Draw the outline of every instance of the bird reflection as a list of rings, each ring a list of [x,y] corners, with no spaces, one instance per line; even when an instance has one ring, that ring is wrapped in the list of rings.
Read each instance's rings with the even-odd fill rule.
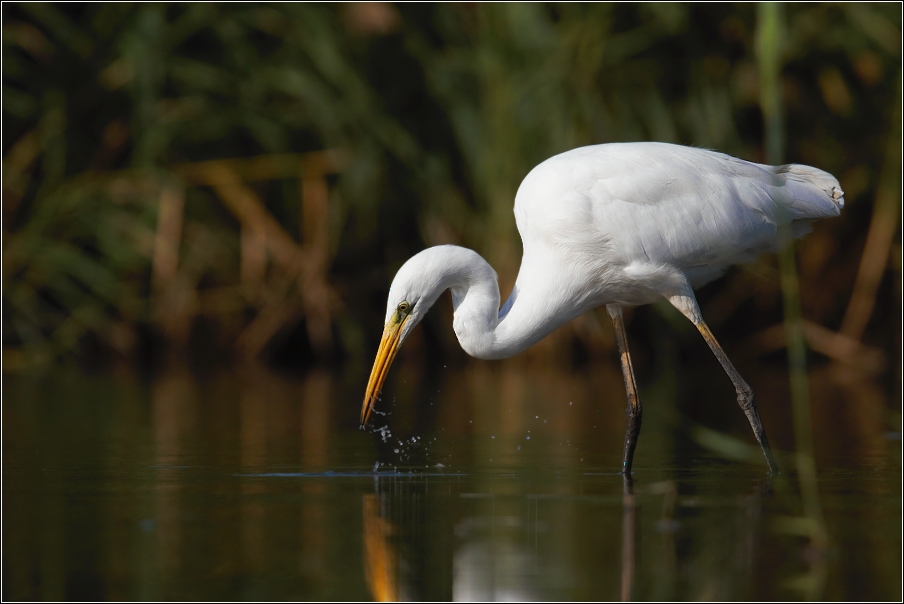
[[[623,474],[623,501],[622,534],[621,572],[620,591],[621,601],[630,601],[633,589],[636,565],[637,541],[637,506],[633,488],[633,483],[629,474]]]
[[[382,515],[383,496],[376,494],[363,494],[363,518],[365,578],[375,601],[385,602],[399,600],[398,577],[398,558],[390,539],[394,529],[393,524]]]
[[[402,552],[427,552],[426,541],[445,541],[447,536],[425,531],[423,501],[412,492],[412,485],[379,484],[374,493],[362,495],[364,575],[374,601],[397,601],[409,599],[451,599],[455,601],[537,600],[550,590],[568,592],[574,587],[572,576],[576,566],[573,560],[555,560],[549,556],[563,537],[556,520],[575,505],[568,497],[551,499],[545,511],[537,508],[538,497],[508,497],[485,493],[465,493],[458,496],[464,508],[463,513],[448,528],[458,543],[451,555],[437,567],[422,559],[420,554],[405,556]],[[654,483],[636,492],[629,475],[622,475],[620,568],[617,594],[609,591],[613,600],[630,601],[649,592],[651,586],[637,585],[639,555],[639,496],[664,495],[662,514],[656,525],[667,557],[665,572],[672,582],[675,575],[675,509],[678,491],[674,481]],[[537,549],[537,538],[540,533],[547,543]],[[614,556],[619,556],[617,540],[610,550]],[[451,584],[443,580],[441,574],[451,578]]]
[[[536,572],[536,557],[522,545],[510,541],[474,540],[465,544],[455,552],[453,564],[453,601],[537,601],[540,597],[533,585]]]

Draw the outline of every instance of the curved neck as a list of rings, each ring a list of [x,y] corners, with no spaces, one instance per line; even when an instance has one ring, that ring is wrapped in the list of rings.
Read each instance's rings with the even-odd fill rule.
[[[533,345],[563,323],[573,318],[563,307],[556,292],[537,286],[536,279],[526,279],[532,286],[523,288],[520,277],[526,273],[523,260],[518,282],[501,310],[497,274],[477,252],[456,248],[467,252],[450,254],[445,270],[445,278],[440,280],[442,289],[451,290],[454,312],[453,327],[461,346],[469,355],[483,359],[498,359],[510,357]]]

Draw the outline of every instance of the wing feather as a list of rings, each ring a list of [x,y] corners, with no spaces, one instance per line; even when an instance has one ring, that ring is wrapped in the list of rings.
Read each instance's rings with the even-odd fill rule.
[[[644,261],[686,269],[699,266],[724,265],[749,260],[777,245],[780,226],[836,215],[843,205],[843,195],[837,181],[830,174],[804,165],[764,166],[707,150],[660,143],[625,143],[584,147],[558,155],[539,165],[525,178],[516,198],[515,213],[526,251],[529,245],[544,244],[594,255],[594,262],[605,252],[605,261],[625,266]]]

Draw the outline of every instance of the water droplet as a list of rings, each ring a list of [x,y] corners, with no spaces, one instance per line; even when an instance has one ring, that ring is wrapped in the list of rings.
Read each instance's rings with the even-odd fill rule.
[[[394,453],[399,453],[399,449],[394,449]]]
[[[522,446],[518,446],[517,445],[516,450],[519,450],[520,452],[521,447]]]
[[[527,435],[526,438],[526,440],[530,440],[530,435]]]

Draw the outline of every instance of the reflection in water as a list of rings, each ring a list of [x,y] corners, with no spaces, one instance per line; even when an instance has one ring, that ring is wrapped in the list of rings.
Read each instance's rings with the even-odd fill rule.
[[[182,534],[179,518],[181,490],[178,475],[179,470],[170,467],[179,465],[184,453],[183,448],[188,438],[194,422],[195,406],[199,396],[194,390],[196,385],[192,376],[185,368],[176,368],[162,376],[151,388],[151,400],[153,408],[154,463],[159,469],[159,479],[155,487],[154,516],[152,521],[145,521],[144,527],[156,536],[157,559],[158,563],[157,574],[158,579],[149,585],[159,584],[161,577],[164,581],[181,567]],[[157,589],[151,589],[151,594],[156,593]]]
[[[240,462],[242,467],[256,467],[266,460],[268,435],[271,429],[268,420],[268,415],[271,399],[266,391],[273,387],[270,383],[252,380],[258,387],[242,387],[239,394],[240,444]],[[247,481],[242,484],[242,494],[240,512],[241,557],[240,562],[241,567],[251,573],[260,575],[264,569],[267,545],[265,534],[265,515],[264,496],[266,486],[258,481]]]
[[[814,370],[814,435],[820,493],[830,540],[828,555],[816,558],[801,537],[797,477],[791,472],[764,490],[762,468],[703,453],[682,429],[675,409],[694,419],[698,400],[726,407],[731,400],[699,378],[683,388],[673,379],[642,386],[649,413],[631,487],[617,474],[623,425],[621,377],[614,368],[586,373],[498,363],[442,372],[443,384],[431,383],[426,373],[390,386],[399,394],[384,401],[391,439],[356,429],[360,380],[319,371],[294,379],[251,367],[200,379],[175,365],[145,385],[131,374],[87,376],[78,371],[3,380],[3,596],[5,600],[134,599],[260,600],[471,599],[577,600],[780,599],[815,593],[824,599],[900,598],[900,442],[899,429],[886,420],[883,385],[828,370]],[[785,375],[765,370],[750,377],[759,386],[765,418],[779,448],[791,448]],[[736,424],[710,427],[746,436],[742,416]]]
[[[676,507],[678,496],[678,483],[672,479],[648,484],[644,490],[648,494],[656,496],[661,495],[662,501],[660,517],[655,523],[655,530],[660,536],[660,544],[662,555],[657,562],[655,574],[659,583],[657,592],[674,593],[678,579],[677,574],[678,559],[675,537],[681,526],[676,517]],[[635,545],[637,541],[636,531],[634,535]]]
[[[484,543],[469,543],[459,548],[454,557],[453,576],[453,600],[463,602],[486,601],[534,601],[538,599],[537,594],[531,588],[534,566],[534,562],[525,548],[509,543]]]
[[[678,481],[666,480],[639,487],[618,476],[599,477],[599,485],[607,489],[621,485],[621,494],[587,497],[462,492],[454,496],[454,544],[451,593],[434,592],[406,561],[402,549],[412,556],[420,556],[423,525],[409,522],[413,517],[423,518],[422,499],[415,495],[424,491],[424,485],[419,479],[375,479],[378,493],[363,494],[363,524],[364,573],[372,596],[377,601],[417,599],[451,599],[457,601],[530,601],[546,599],[575,599],[581,592],[583,570],[593,582],[590,599],[616,600],[673,599],[731,600],[751,592],[753,571],[761,556],[757,536],[763,530],[757,518],[762,510],[764,489],[756,485],[752,495],[728,496],[712,494],[680,496]],[[585,535],[558,530],[564,520],[576,520]],[[697,579],[690,589],[681,585],[689,576]],[[645,525],[648,538],[642,540],[640,527]],[[430,539],[442,541],[444,536],[433,534]],[[641,500],[651,513],[643,514]],[[610,522],[618,518],[620,528]]]
[[[416,495],[425,491],[423,479],[394,476],[387,485],[385,479],[375,479],[378,493],[363,494],[363,572],[374,600],[451,599],[457,601],[530,601],[547,599],[658,600],[684,599],[735,600],[760,593],[752,578],[757,568],[776,572],[760,547],[764,528],[760,520],[765,505],[776,505],[771,490],[762,480],[737,480],[724,474],[699,481],[662,480],[639,486],[619,476],[600,474],[584,487],[601,493],[589,496],[500,493],[499,475],[486,492],[451,492],[454,542],[451,591],[433,591],[410,558],[425,555],[423,499]],[[748,494],[727,495],[743,483],[748,484]],[[579,527],[579,532],[557,529],[570,523]],[[697,494],[680,495],[681,487],[699,490]],[[442,542],[445,535],[430,534],[432,541]],[[475,487],[488,477],[475,477]],[[797,581],[785,582],[792,589]]]
[[[399,601],[398,581],[399,575],[397,556],[390,539],[393,529],[391,522],[384,517],[382,507],[382,498],[379,494],[367,493],[363,497],[364,532],[363,536],[365,571],[366,579],[374,600],[381,602]]]
[[[463,494],[466,498],[474,503],[475,515],[462,517],[455,526],[455,533],[460,541],[453,558],[453,579],[452,596],[455,601],[530,601],[539,599],[534,584],[536,572],[536,561],[530,549],[519,536],[519,532],[525,528],[520,514],[512,504],[517,502],[504,499],[498,500],[493,495]],[[526,507],[529,513],[529,500]]]
[[[307,375],[301,389],[300,407],[298,414],[299,462],[302,468],[316,471],[329,466],[330,410],[332,401],[333,377],[324,371],[316,370]],[[328,485],[320,482],[309,482],[301,485],[305,503],[300,506],[301,540],[303,550],[300,560],[300,569],[305,576],[318,577],[329,571],[325,564],[323,554],[329,543],[327,527],[329,521],[325,496],[328,492]],[[291,401],[297,394],[289,388],[287,399]],[[287,437],[291,435],[292,422],[284,422],[288,430]]]
[[[621,601],[631,601],[635,572],[637,551],[637,506],[633,491],[633,484],[629,475],[624,475],[623,480],[623,487],[624,491],[623,498],[622,537],[621,568],[621,581],[620,588]]]

